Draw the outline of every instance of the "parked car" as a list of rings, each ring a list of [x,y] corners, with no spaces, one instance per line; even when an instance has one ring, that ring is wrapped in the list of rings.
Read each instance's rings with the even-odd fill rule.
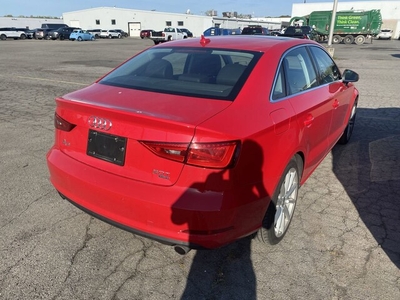
[[[121,33],[120,33],[115,30],[101,30],[100,35],[101,38],[122,38],[122,37]]]
[[[2,27],[4,28],[0,28],[0,40],[6,40],[7,38],[20,39],[25,39],[26,37],[26,35],[25,30],[21,30],[14,27]]]
[[[186,33],[187,37],[193,37],[193,33],[189,30],[187,28],[183,28],[179,27],[179,28],[182,32]]]
[[[150,37],[149,37],[154,43],[156,45],[164,42],[176,40],[185,39],[187,38],[187,34],[184,32],[180,30],[182,29],[175,27],[167,27],[163,29],[165,30],[159,31],[152,31]]]
[[[280,36],[295,38],[304,39],[308,39],[317,41],[318,40],[318,36],[311,26],[303,25],[305,26],[290,26],[286,28],[284,32]]]
[[[48,34],[49,39],[56,40],[58,39],[61,40],[69,39],[71,33],[75,30],[81,28],[73,27],[62,27],[55,30],[49,31]]]
[[[73,40],[82,41],[86,41],[91,40],[91,41],[95,40],[95,36],[90,33],[90,32],[80,29],[76,29],[70,34],[69,39],[70,40],[75,41]]]
[[[116,32],[120,33],[122,38],[128,37],[129,36],[128,33],[121,29],[115,29],[115,33]]]
[[[88,32],[95,36],[95,39],[102,37],[100,35],[102,30],[100,29],[91,29],[86,31],[88,31]]]
[[[46,40],[50,38],[49,36],[49,32],[57,29],[63,27],[70,27],[66,24],[60,23],[42,23],[40,28],[35,29],[34,36],[35,39],[46,39]]]
[[[108,30],[105,30],[103,28],[100,32],[100,38],[109,38],[109,35]]]
[[[140,36],[142,39],[146,38],[150,38],[151,34],[154,30],[148,29],[144,30],[141,30],[140,35]]]
[[[109,39],[110,38],[121,38],[123,37],[122,33],[117,30],[113,29],[112,30],[108,30]]]
[[[46,155],[51,182],[63,198],[96,217],[127,230],[174,246],[178,253],[184,254],[191,248],[216,248],[257,232],[258,239],[265,244],[276,244],[286,235],[294,213],[300,187],[337,143],[346,144],[351,137],[355,123],[359,94],[354,84],[358,79],[358,74],[350,70],[341,71],[324,47],[309,39],[278,39],[270,36],[239,35],[218,37],[183,39],[148,48],[86,88],[56,98],[54,144]]]
[[[35,31],[36,33],[36,29],[27,29],[29,30],[25,31],[26,37],[28,39],[33,39],[34,37]]]
[[[272,36],[278,36],[282,34],[283,33],[279,30],[273,30],[268,33]]]
[[[394,32],[390,29],[382,29],[378,35],[376,37],[377,39],[381,39],[390,40],[392,37],[392,33]]]
[[[246,35],[268,35],[270,34],[268,29],[259,25],[252,25],[243,28],[241,34]]]
[[[204,37],[205,36],[211,36],[228,35],[240,35],[241,33],[241,29],[239,28],[225,28],[215,27],[211,27],[207,29],[203,32]]]

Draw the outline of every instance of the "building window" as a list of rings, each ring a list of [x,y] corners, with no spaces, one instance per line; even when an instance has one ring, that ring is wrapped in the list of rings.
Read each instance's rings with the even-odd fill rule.
[[[172,22],[170,21],[166,21],[166,26],[172,26]]]
[[[96,19],[96,25],[100,25],[100,20],[98,19]]]
[[[184,26],[184,22],[182,21],[178,21],[177,24],[179,26]]]
[[[116,20],[114,19],[111,20],[111,25],[116,25]]]

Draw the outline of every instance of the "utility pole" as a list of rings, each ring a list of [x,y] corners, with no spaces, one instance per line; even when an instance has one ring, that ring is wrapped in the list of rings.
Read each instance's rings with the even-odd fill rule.
[[[333,8],[331,17],[331,21],[329,29],[328,46],[327,48],[332,57],[333,57],[334,49],[332,46],[333,34],[336,18],[336,16],[338,0],[334,0]]]
[[[332,13],[331,22],[329,30],[329,33],[328,46],[331,46],[332,44],[333,34],[334,28],[336,17],[337,8],[338,0],[334,0],[334,3]]]

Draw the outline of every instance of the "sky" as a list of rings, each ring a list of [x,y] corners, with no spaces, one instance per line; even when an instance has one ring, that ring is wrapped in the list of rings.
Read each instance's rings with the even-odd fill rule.
[[[32,16],[61,17],[63,12],[68,12],[98,7],[112,7],[142,10],[154,10],[162,12],[185,13],[189,10],[191,14],[204,15],[206,11],[213,10],[217,11],[218,16],[222,16],[222,12],[236,12],[240,14],[252,15],[254,17],[276,17],[284,15],[291,15],[292,7],[292,3],[301,3],[332,2],[332,8],[334,0],[277,0],[275,1],[246,0],[153,0],[60,0],[56,1],[52,0],[0,0],[0,16],[6,16],[11,15],[15,17],[22,16]],[[339,2],[347,2],[352,0],[339,0]],[[351,2],[358,2],[354,0]]]

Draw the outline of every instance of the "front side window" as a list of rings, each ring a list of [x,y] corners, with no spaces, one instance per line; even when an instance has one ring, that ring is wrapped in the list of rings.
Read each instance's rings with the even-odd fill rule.
[[[282,61],[285,74],[287,90],[288,94],[290,95],[307,90],[318,85],[316,73],[310,57],[307,51],[306,47],[299,47],[295,49],[288,52],[284,57]]]
[[[341,79],[340,71],[330,56],[330,55],[321,49],[317,47],[311,47],[311,52],[313,56],[315,59],[317,70],[319,74],[321,84],[329,83]]]
[[[151,48],[146,51],[134,57],[102,79],[99,83],[103,84],[147,91],[206,98],[210,98],[226,100],[233,100],[241,89],[254,66],[262,54],[260,52],[225,50],[220,49],[178,48]]]

